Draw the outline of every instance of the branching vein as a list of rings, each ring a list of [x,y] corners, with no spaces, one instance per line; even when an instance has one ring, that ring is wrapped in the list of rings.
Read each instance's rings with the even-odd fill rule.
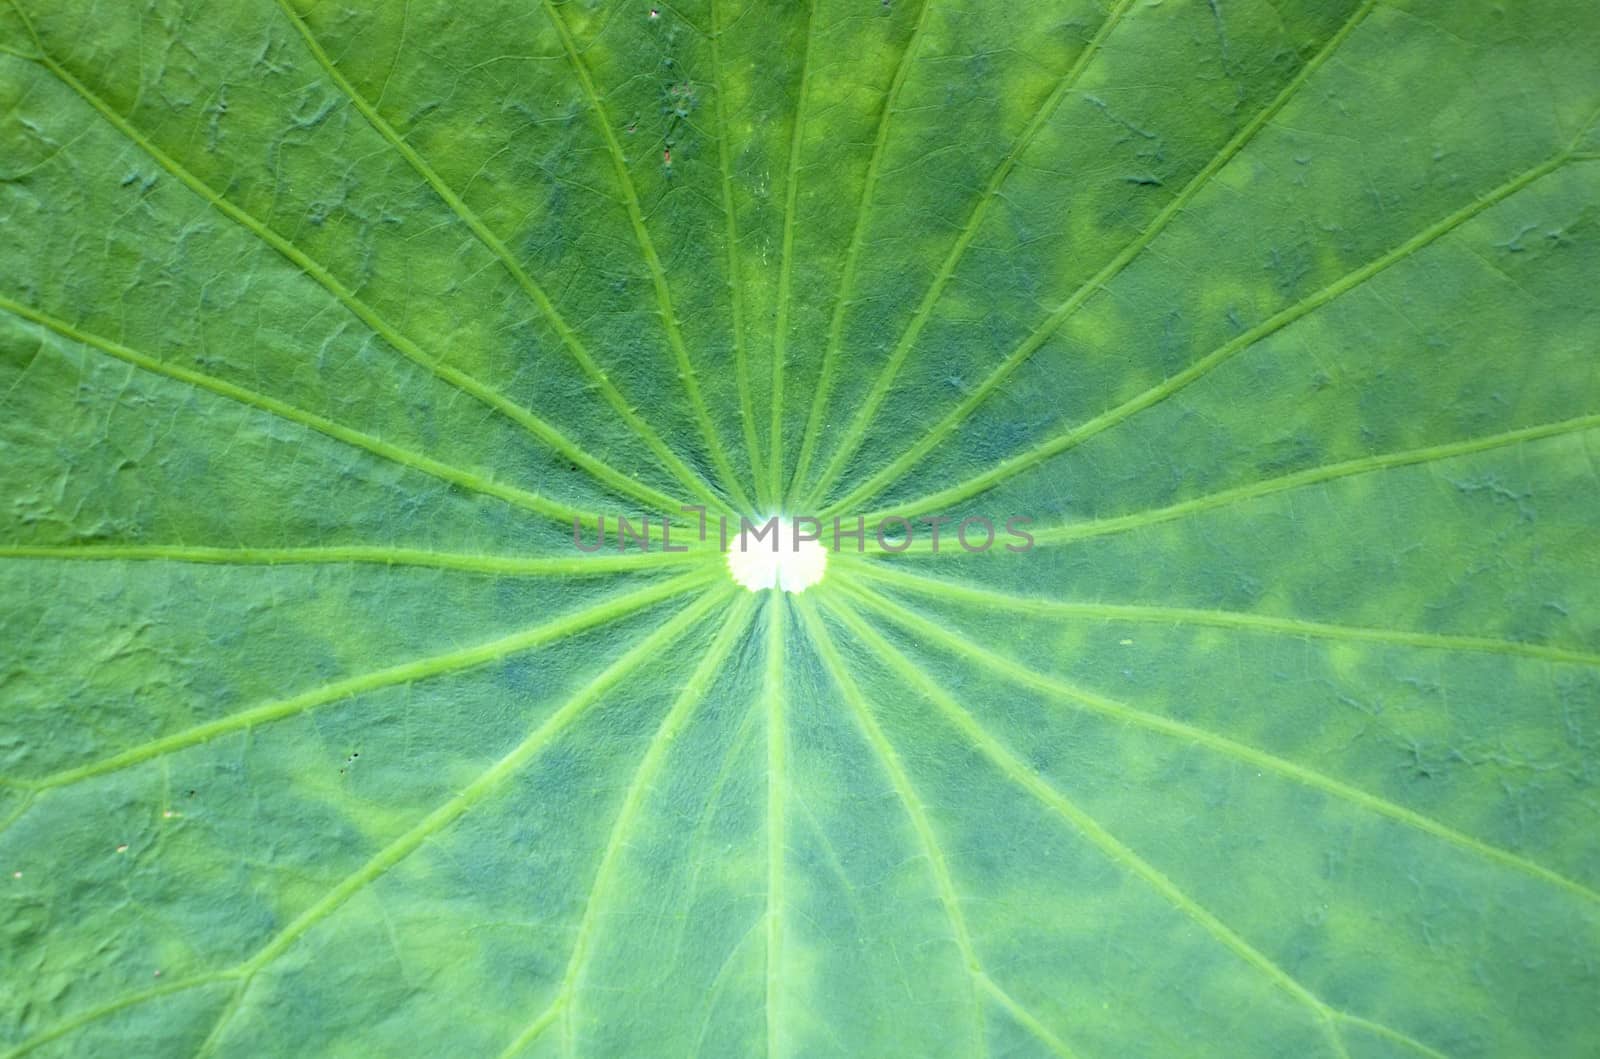
[[[873,385],[811,493],[809,503],[814,504],[837,479],[860,444],[887,395],[900,368],[943,295],[945,289],[1013,169],[1056,112],[1132,4],[1134,0],[1117,0],[1091,39],[1040,106],[993,173],[903,333],[891,351]]]
[[[681,333],[665,273],[645,223],[637,190],[608,115],[588,69],[557,4],[552,0],[544,0],[544,5],[605,142],[635,237],[651,274],[658,306],[683,385],[723,487],[738,504],[748,510],[750,502],[740,485],[705,404],[691,359]]]
[[[983,648],[921,617],[897,602],[864,588],[840,587],[856,602],[926,639],[974,661],[1012,683],[1033,688],[1084,710],[1120,720],[1256,766],[1447,842],[1463,850],[1559,888],[1587,902],[1600,905],[1600,893],[1520,855],[1489,844],[1410,809],[1299,764],[1195,725],[1141,710],[1030,669],[1002,655]]]
[[[1464,207],[1438,221],[1381,256],[1349,272],[1308,297],[1284,309],[1198,359],[1168,379],[1028,451],[999,462],[983,472],[957,484],[895,506],[894,510],[874,514],[873,519],[889,514],[911,515],[947,507],[983,492],[1074,447],[1165,400],[1204,377],[1230,359],[1353,290],[1571,161],[1564,151],[1523,172]],[[829,516],[861,498],[851,495],[823,512]]]
[[[1267,106],[1230,138],[1143,230],[1094,275],[1083,283],[949,414],[929,429],[914,445],[851,492],[837,506],[842,509],[872,497],[897,480],[959,427],[1020,365],[1033,356],[1088,299],[1101,290],[1147,248],[1241,150],[1282,111],[1376,6],[1376,0],[1366,0]]]
[[[221,214],[243,227],[332,294],[338,302],[394,349],[445,382],[522,427],[545,446],[617,492],[643,500],[661,510],[676,511],[679,502],[648,487],[585,452],[549,424],[477,378],[429,354],[380,315],[322,265],[264,223],[223,196],[148,139],[106,101],[53,59],[34,35],[41,54],[33,59],[75,92],[120,133]],[[26,16],[14,0],[9,1],[26,22]]]
[[[303,17],[285,0],[277,0],[279,6],[306,44],[308,50],[329,78],[374,128],[393,147],[486,248],[490,250],[555,331],[586,377],[598,388],[626,424],[684,486],[714,507],[725,507],[724,501],[672,451],[627,401],[596,362],[575,331],[562,316],[544,290],[519,263],[505,244],[382,115],[340,72]]]

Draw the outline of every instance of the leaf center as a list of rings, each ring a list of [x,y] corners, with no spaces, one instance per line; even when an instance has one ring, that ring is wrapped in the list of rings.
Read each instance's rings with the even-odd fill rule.
[[[805,520],[794,521],[782,516],[772,516],[760,522],[744,522],[738,535],[729,542],[726,558],[730,575],[741,586],[751,591],[775,589],[797,594],[818,583],[824,575],[827,565],[827,550],[815,534],[814,524],[808,529]]]

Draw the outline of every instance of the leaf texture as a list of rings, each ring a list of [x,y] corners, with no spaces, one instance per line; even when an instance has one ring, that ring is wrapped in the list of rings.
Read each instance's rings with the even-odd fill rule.
[[[359,2],[4,2],[0,24],[0,1055],[1063,1056],[1588,1057],[1600,1036],[1600,326],[1600,12],[1583,0],[998,0]],[[817,515],[834,547],[823,581],[801,593],[743,590],[685,505],[725,518]],[[671,520],[680,550],[579,551],[572,534],[621,517]],[[955,528],[1024,518],[1034,547],[967,552]],[[896,515],[915,524],[902,552],[875,546],[871,526]],[[863,550],[834,535],[834,518],[868,525]]]

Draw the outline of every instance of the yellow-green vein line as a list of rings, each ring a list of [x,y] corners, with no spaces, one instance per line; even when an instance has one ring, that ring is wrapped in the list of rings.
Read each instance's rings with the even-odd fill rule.
[[[1366,1030],[1379,1036],[1413,1050],[1432,1059],[1451,1059],[1447,1055],[1404,1033],[1384,1024],[1341,1011],[1335,1013],[1339,1019],[1349,1024]]]
[[[619,595],[532,628],[472,646],[335,681],[144,743],[101,760],[50,774],[35,784],[41,790],[62,786],[136,765],[144,761],[256,726],[294,716],[314,708],[382,688],[411,683],[480,666],[587,629],[631,616],[645,608],[702,586],[717,578],[709,571],[696,571],[629,593]]]
[[[231,977],[230,973],[224,972],[181,979],[128,994],[70,1017],[30,1037],[3,1054],[5,1059],[16,1059],[100,1019],[108,1017],[131,1007],[177,993],[219,983]]]
[[[1018,1002],[985,973],[979,979],[979,984],[1018,1022],[1062,1059],[1076,1059],[1075,1053],[1032,1012]]]
[[[379,851],[356,871],[352,872],[299,915],[239,967],[241,997],[257,973],[288,949],[295,941],[423,844],[491,795],[581,717],[599,697],[651,659],[659,657],[661,649],[699,621],[732,590],[730,585],[709,591],[635,645],[585,685],[503,757],[406,832]],[[220,1018],[212,1036],[218,1040],[227,1022]]]
[[[801,60],[800,78],[788,153],[784,211],[772,349],[769,439],[769,493],[775,503],[783,498],[783,421],[785,413],[785,397],[784,388],[790,308],[792,299],[793,249],[799,186],[799,174],[816,32],[818,0],[809,0],[807,8],[806,38]]]
[[[822,430],[822,417],[831,392],[836,364],[842,342],[845,315],[854,286],[859,260],[865,244],[865,235],[893,115],[901,92],[909,74],[924,31],[928,23],[933,0],[922,0],[913,29],[900,56],[878,119],[872,151],[868,163],[831,317],[818,376],[797,462],[787,491],[790,502],[798,501]]]
[[[669,447],[628,402],[596,362],[581,339],[557,309],[541,285],[522,267],[502,240],[378,111],[340,72],[303,17],[285,0],[276,2],[306,44],[307,49],[332,82],[344,94],[369,123],[382,136],[495,257],[548,322],[579,367],[623,419],[628,427],[685,487],[713,506],[724,507],[724,500]]]
[[[866,589],[840,582],[838,590],[901,626],[974,661],[1011,682],[1075,704],[1079,708],[1141,727],[1261,768],[1437,838],[1473,854],[1555,886],[1600,906],[1600,893],[1524,857],[1492,845],[1393,802],[1289,760],[1190,723],[1145,711],[1078,687],[1055,677],[1037,673],[1009,658],[980,647],[926,619],[893,600]]]
[[[907,472],[914,464],[950,435],[1065,323],[1087,300],[1122,272],[1195,198],[1290,101],[1356,29],[1376,5],[1376,0],[1366,0],[1307,62],[1270,103],[1237,131],[1131,242],[1122,248],[1108,263],[1081,285],[956,407],[903,454],[863,482],[838,504],[842,508],[874,496]]]
[[[1570,158],[1564,151],[1527,170],[1408,239],[1385,254],[1349,272],[1313,294],[1284,309],[1189,364],[1186,368],[1135,396],[1028,451],[1012,457],[967,480],[896,506],[893,510],[874,514],[916,514],[954,504],[983,492],[1123,422],[1201,379],[1226,361],[1354,289],[1567,163]]]
[[[771,1059],[782,1056],[782,950],[784,937],[783,884],[786,855],[785,804],[788,793],[786,758],[787,730],[785,700],[785,621],[788,605],[784,592],[769,592],[766,607],[766,640],[762,695],[766,702],[767,784],[766,794],[767,856],[766,930],[764,1023],[766,1034],[765,1054]]]
[[[577,935],[558,994],[565,998],[563,1013],[563,1054],[573,1055],[579,1008],[579,987],[590,956],[590,945],[599,913],[609,892],[620,854],[650,786],[656,776],[675,738],[689,722],[737,641],[746,630],[755,605],[754,594],[741,592],[739,601],[731,607],[721,629],[687,680],[652,738],[640,762],[615,819],[585,904]]]
[[[1209,609],[1150,605],[1130,605],[1069,601],[1017,595],[941,579],[920,576],[875,563],[853,560],[852,575],[906,588],[941,599],[958,600],[1024,614],[1080,617],[1112,621],[1173,626],[1196,625],[1319,639],[1373,643],[1438,650],[1481,652],[1600,667],[1600,655],[1540,644],[1490,638],[1375,627],[1352,626],[1267,615]]]
[[[1196,923],[1243,961],[1256,968],[1276,986],[1311,1009],[1326,1030],[1337,1040],[1333,1009],[1268,956],[1228,926],[1153,865],[1111,833],[1092,816],[1050,784],[995,737],[921,669],[861,619],[854,609],[840,602],[833,609],[843,623],[896,672],[919,689],[961,731],[964,736],[1010,780],[1059,815],[1121,868],[1139,877],[1180,912]]]
[[[1449,460],[1495,449],[1600,428],[1600,413],[1422,448],[1370,456],[1312,468],[1189,499],[1163,507],[1121,515],[1050,526],[1031,531],[1038,546],[1053,546],[1128,532],[1300,488],[1364,474]],[[930,554],[929,545],[918,539],[903,552],[883,553],[885,557],[922,557]],[[853,558],[847,553],[840,553],[845,560]]]
[[[706,1034],[712,1023],[712,1017],[716,1009],[718,999],[731,971],[735,968],[737,962],[753,939],[759,936],[762,920],[758,917],[745,931],[727,953],[707,986],[704,997],[696,1005],[704,1009],[692,1046],[687,1054],[688,1059],[698,1059],[702,1053]]]
[[[733,188],[731,156],[731,127],[727,111],[720,46],[723,27],[721,20],[721,0],[710,0],[711,31],[709,35],[710,56],[717,135],[718,161],[721,179],[721,199],[725,218],[727,262],[732,339],[742,430],[757,501],[765,505],[774,502],[767,489],[756,422],[745,330],[744,295],[740,262],[740,242]]]
[[[446,552],[394,546],[333,546],[290,548],[256,547],[229,547],[147,544],[17,545],[0,544],[0,559],[24,559],[54,561],[130,561],[249,566],[361,564],[426,568],[495,575],[576,577],[634,571],[706,561],[711,552],[631,553],[549,558]]]
[[[908,776],[897,752],[875,717],[811,599],[800,594],[795,603],[825,669],[840,692],[891,783],[915,833],[933,875],[937,891],[972,988],[973,1039],[972,1053],[987,1054],[987,1037],[984,1027],[983,1006],[978,995],[979,983],[985,972],[969,933],[947,859],[922,800]]]
[[[315,431],[399,465],[415,470],[464,489],[492,497],[556,521],[569,522],[575,518],[592,525],[594,515],[519,488],[499,483],[482,476],[380,440],[285,402],[200,372],[167,363],[103,337],[82,330],[58,318],[0,295],[0,309],[32,322],[74,342],[88,346],[134,367],[171,378]]]
[[[239,974],[226,1002],[211,1023],[210,1031],[194,1054],[193,1059],[205,1059],[214,1054],[223,1037],[226,1028],[242,1004],[251,984],[251,977]]]
[[[737,762],[738,757],[754,729],[758,713],[757,707],[753,704],[745,712],[723,755],[715,776],[707,790],[695,825],[685,843],[686,855],[691,856],[704,846],[712,818]],[[686,916],[679,919],[670,956],[662,962],[664,966],[676,966],[692,921]],[[708,858],[691,859],[685,892],[691,902],[698,893],[702,866]],[[765,915],[755,919],[752,929],[764,926]]]
[[[0,822],[0,834],[4,834],[18,821],[24,817],[32,807],[37,796],[38,790],[35,786],[9,781],[5,781],[1,786],[20,792],[21,796],[16,803]]]
[[[680,330],[665,273],[645,223],[637,190],[599,94],[557,3],[552,0],[543,0],[544,7],[588,103],[607,148],[632,229],[651,275],[658,307],[686,394],[724,488],[732,499],[743,507],[750,508],[750,502],[739,483],[701,393],[694,368]]]
[[[600,482],[622,494],[633,496],[663,510],[677,510],[678,501],[646,486],[583,451],[545,421],[475,377],[428,354],[364,302],[326,268],[268,226],[221,195],[150,141],[116,110],[43,51],[43,43],[34,37],[42,52],[36,60],[69,87],[123,135],[208,204],[243,227],[331,293],[334,298],[392,348],[447,383],[520,426],[549,449],[584,470]],[[14,0],[9,0],[32,32],[31,23]]]
[[[814,507],[844,470],[876,416],[904,362],[933,313],[994,202],[998,200],[1005,181],[1083,75],[1131,6],[1134,0],[1117,0],[1094,34],[1034,114],[992,174],[902,334],[887,357],[874,382],[807,499],[806,507]]]
[[[557,997],[520,1033],[518,1037],[499,1054],[499,1059],[509,1059],[538,1039],[556,1020],[562,1013],[565,997]]]

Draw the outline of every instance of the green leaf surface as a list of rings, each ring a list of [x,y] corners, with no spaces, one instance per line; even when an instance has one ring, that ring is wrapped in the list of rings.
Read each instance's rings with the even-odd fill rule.
[[[0,36],[0,1056],[865,1056],[1586,1057],[1600,1040],[1600,80],[1600,13],[1590,0],[793,0],[377,2],[4,0]],[[948,517],[937,551],[924,523],[903,553],[841,551],[806,592],[745,591],[680,506],[726,516]],[[579,552],[572,526],[671,515],[686,552]],[[1029,518],[1036,548],[968,554],[952,541],[959,520]]]

